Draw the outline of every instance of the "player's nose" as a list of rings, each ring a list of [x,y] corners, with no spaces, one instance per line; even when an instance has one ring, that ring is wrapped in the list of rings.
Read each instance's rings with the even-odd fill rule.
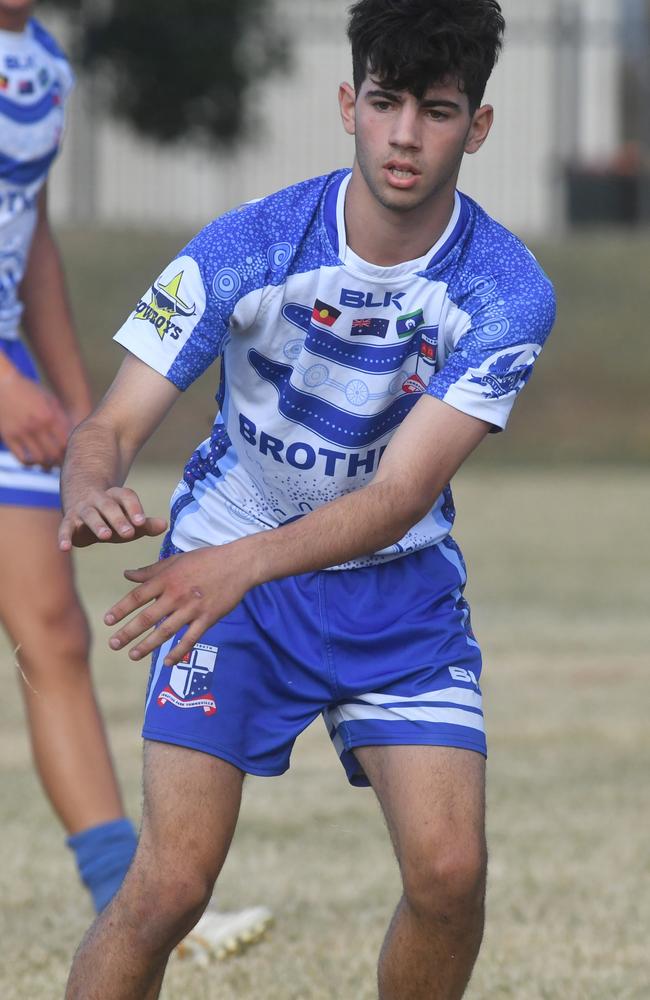
[[[397,148],[406,149],[419,149],[421,145],[420,118],[417,107],[406,101],[394,117],[390,138],[391,145]]]

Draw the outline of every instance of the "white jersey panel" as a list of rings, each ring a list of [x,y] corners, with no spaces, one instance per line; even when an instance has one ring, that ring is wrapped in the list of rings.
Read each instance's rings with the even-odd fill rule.
[[[371,482],[393,433],[423,392],[429,393],[499,428],[504,427],[515,396],[526,381],[554,319],[554,300],[549,283],[525,248],[468,199],[458,195],[452,221],[434,248],[423,258],[386,269],[364,262],[346,248],[343,205],[348,174],[340,172],[296,186],[222,217],[201,233],[162,274],[118,334],[121,343],[183,389],[220,356],[219,413],[211,437],[197,449],[173,498],[168,551],[220,543],[282,525]],[[449,533],[455,513],[448,487],[428,514],[396,546],[353,563],[367,565],[439,542]],[[155,289],[167,291],[181,272],[194,282],[173,288],[188,309],[200,300],[206,306],[188,316],[181,336],[174,337],[160,318]]]

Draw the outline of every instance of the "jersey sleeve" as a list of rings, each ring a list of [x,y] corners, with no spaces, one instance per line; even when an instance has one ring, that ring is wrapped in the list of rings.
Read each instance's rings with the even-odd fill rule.
[[[221,354],[230,329],[230,321],[236,307],[240,326],[252,325],[260,306],[264,277],[259,267],[255,267],[255,251],[244,249],[241,218],[235,211],[217,220],[196,236],[172,262],[166,266],[139,301],[114,338],[119,343],[182,390],[188,388]],[[245,216],[245,209],[238,212]]]
[[[504,272],[495,276],[487,274],[462,280],[460,286],[452,291],[450,307],[442,338],[445,357],[441,368],[432,377],[427,388],[427,393],[470,415],[492,424],[495,430],[504,430],[516,398],[532,374],[534,365],[554,324],[556,309],[555,297],[552,285],[531,254],[519,243],[520,248]]]
[[[29,22],[33,38],[55,61],[57,76],[57,82],[60,89],[60,96],[63,101],[67,99],[75,84],[75,75],[65,52],[56,40],[35,17]]]

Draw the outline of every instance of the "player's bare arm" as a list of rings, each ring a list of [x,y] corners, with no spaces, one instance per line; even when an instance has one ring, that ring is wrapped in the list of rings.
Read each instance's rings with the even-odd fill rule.
[[[90,413],[92,403],[89,385],[74,329],[60,254],[49,223],[46,185],[38,195],[37,220],[24,279],[19,293],[24,306],[23,323],[26,337],[35,353],[51,387],[67,416],[68,432]]]
[[[489,425],[429,396],[421,399],[395,433],[373,481],[364,488],[329,503],[292,524],[256,534],[228,544],[196,550],[138,570],[129,570],[124,574],[139,585],[108,611],[104,621],[111,626],[135,611],[145,609],[111,637],[110,646],[117,650],[147,633],[158,622],[159,626],[129,651],[131,659],[140,659],[186,625],[190,628],[164,661],[168,666],[178,661],[213,623],[232,610],[252,586],[278,578],[325,568],[386,547],[399,539],[431,509],[432,504],[458,468],[489,431]]]
[[[99,542],[127,542],[143,536],[160,535],[167,526],[163,518],[146,516],[136,492],[123,486],[136,453],[160,422],[180,393],[172,384],[133,356],[128,356],[104,399],[91,416],[78,427],[71,437],[62,474],[61,490],[64,515],[59,532],[59,547],[65,551]]]

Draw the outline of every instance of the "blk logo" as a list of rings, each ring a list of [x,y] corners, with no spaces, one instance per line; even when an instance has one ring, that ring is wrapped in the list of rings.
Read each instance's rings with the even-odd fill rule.
[[[387,292],[381,297],[374,299],[374,292],[366,292],[362,290],[353,290],[345,288],[341,290],[340,301],[341,305],[356,309],[389,308],[393,304],[400,312],[402,309],[401,301],[407,293],[401,292],[395,293]]]

